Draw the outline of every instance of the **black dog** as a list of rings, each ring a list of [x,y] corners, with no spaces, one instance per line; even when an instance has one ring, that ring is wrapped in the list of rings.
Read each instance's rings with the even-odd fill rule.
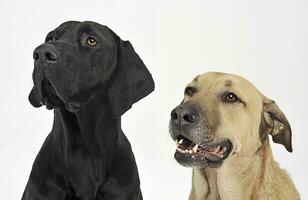
[[[51,133],[47,137],[33,165],[29,180],[23,195],[22,200],[102,200],[116,199],[121,200],[138,200],[142,199],[137,168],[130,144],[121,129],[121,115],[131,108],[132,104],[154,91],[154,83],[151,75],[128,41],[123,41],[112,31],[108,27],[92,22],[84,22],[70,21],[64,23],[47,35],[45,42],[34,50],[34,70],[33,75],[34,87],[29,96],[29,100],[34,107],[39,107],[43,104],[49,109],[54,109],[54,121]]]

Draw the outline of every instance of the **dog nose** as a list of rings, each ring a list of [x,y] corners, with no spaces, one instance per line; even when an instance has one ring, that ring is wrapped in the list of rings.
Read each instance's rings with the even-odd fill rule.
[[[190,125],[188,124],[192,124],[197,121],[198,116],[196,112],[192,109],[188,107],[178,106],[171,112],[171,118],[172,122],[177,124],[181,126]]]
[[[59,54],[55,47],[53,45],[49,44],[43,44],[35,49],[33,53],[33,58],[35,62],[40,61],[42,61],[48,64],[57,62],[58,58],[59,58]]]

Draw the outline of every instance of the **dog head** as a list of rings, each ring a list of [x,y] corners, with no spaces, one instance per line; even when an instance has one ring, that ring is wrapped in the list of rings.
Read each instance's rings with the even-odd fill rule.
[[[243,78],[235,75],[214,72],[210,72],[196,77],[192,82],[187,85],[183,102],[171,112],[170,129],[170,133],[172,137],[176,142],[177,148],[175,155],[176,160],[182,165],[192,167],[219,167],[232,153],[232,156],[252,156],[260,148],[265,137],[271,133],[274,142],[283,144],[288,151],[292,152],[291,139],[291,128],[286,118],[274,101],[271,100],[262,95],[250,82]]]
[[[34,86],[29,96],[29,100],[33,106],[38,107],[45,104],[48,109],[59,108],[65,108],[73,112],[78,111],[78,108],[89,101],[96,94],[103,94],[109,98],[114,115],[118,117],[131,107],[131,105],[154,90],[154,84],[151,75],[128,41],[123,41],[111,30],[107,27],[96,23],[87,21],[85,22],[69,21],[62,24],[47,35],[45,42],[36,48],[33,53],[34,63],[33,80]]]

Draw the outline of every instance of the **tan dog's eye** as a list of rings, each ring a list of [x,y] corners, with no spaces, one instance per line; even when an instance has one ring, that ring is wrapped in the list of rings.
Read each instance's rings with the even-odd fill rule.
[[[86,43],[90,46],[95,47],[93,46],[97,46],[97,42],[95,38],[91,37],[89,37],[86,41]]]
[[[193,96],[194,93],[195,95],[196,89],[195,87],[191,87],[189,86],[185,88],[185,94],[188,96]]]
[[[239,99],[234,93],[230,92],[229,92],[225,95],[224,100],[225,102],[229,103],[233,103],[239,101]]]

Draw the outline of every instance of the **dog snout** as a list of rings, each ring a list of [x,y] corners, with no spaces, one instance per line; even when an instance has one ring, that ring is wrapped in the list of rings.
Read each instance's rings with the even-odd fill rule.
[[[198,116],[197,112],[193,109],[189,107],[179,106],[178,105],[171,113],[171,119],[172,123],[176,124],[180,126],[184,126],[188,125],[193,124],[197,121],[198,117]]]
[[[59,53],[55,47],[51,44],[43,44],[36,48],[33,53],[33,58],[35,62],[41,61],[48,64],[55,63],[58,61],[59,57]]]

